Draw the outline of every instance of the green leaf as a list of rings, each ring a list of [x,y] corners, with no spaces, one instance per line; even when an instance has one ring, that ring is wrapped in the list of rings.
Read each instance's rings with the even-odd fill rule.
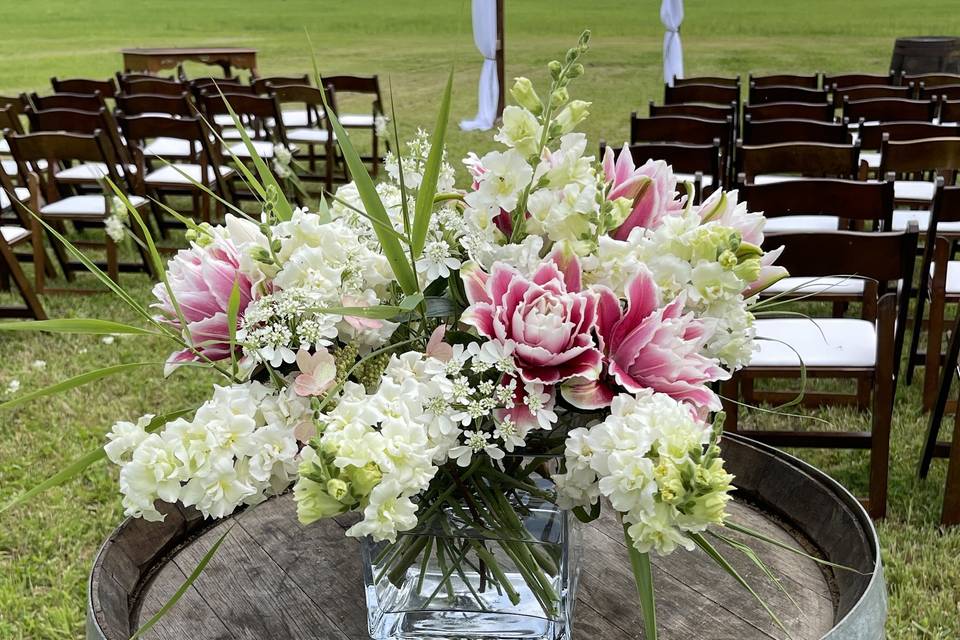
[[[231,361],[234,371],[236,371],[236,342],[237,324],[239,312],[240,298],[239,279],[235,277],[228,301],[227,315]]]
[[[656,619],[655,600],[651,563],[648,553],[642,553],[637,550],[628,531],[629,526],[624,523],[624,533],[626,545],[628,550],[639,596],[645,631],[645,640],[657,640],[658,635]]]
[[[801,556],[819,564],[863,575],[871,575],[856,570],[851,567],[834,563],[812,555],[807,553],[801,549],[790,545],[744,526],[731,521],[725,521],[724,526],[731,530],[736,531],[777,547]]]
[[[146,366],[155,366],[163,363],[151,362],[139,362],[116,365],[87,372],[60,382],[51,386],[22,395],[0,404],[0,409],[9,409],[38,398],[56,394],[109,376]]]
[[[596,520],[601,514],[601,504],[598,499],[591,507],[589,512],[582,507],[576,507],[571,511],[579,521],[587,524]]]
[[[285,195],[284,191],[271,170],[258,154],[242,123],[223,93],[217,88],[234,123],[236,129],[250,155],[261,181],[264,186],[275,186],[279,198],[276,211],[278,218],[282,221],[291,220],[293,210]]]
[[[375,319],[387,320],[410,311],[423,301],[423,295],[415,293],[411,295],[406,296],[399,306],[393,305],[381,305],[365,307],[326,307],[313,309],[315,312]]]
[[[16,322],[0,322],[0,331],[41,331],[55,333],[88,334],[96,335],[117,334],[142,335],[161,335],[155,332],[142,328],[111,321],[88,318],[67,318],[38,321]]]
[[[414,260],[419,258],[424,247],[430,220],[432,215],[438,180],[442,164],[446,130],[448,124],[452,90],[453,70],[451,67],[441,102],[440,110],[437,119],[430,150],[417,196],[415,207],[411,242]]]
[[[90,466],[106,457],[105,450],[102,446],[89,452],[72,462],[55,474],[14,498],[0,508],[0,514],[31,499],[35,496],[49,489],[63,484],[77,476]],[[193,411],[195,409],[187,409],[154,417],[144,430],[151,432],[180,417]]]
[[[407,295],[415,293],[419,290],[419,283],[413,266],[405,254],[402,246],[395,236],[384,231],[380,225],[393,226],[366,167],[329,104],[325,92],[321,92],[326,113],[336,134],[338,145],[343,155],[364,207],[368,215],[382,224],[373,226],[384,253],[401,288]],[[317,84],[321,89],[324,85],[318,70],[315,54],[312,50],[313,61]]]
[[[206,554],[202,557],[197,566],[191,574],[168,601],[144,624],[138,628],[136,632],[131,636],[130,640],[135,640],[151,629],[171,609],[175,606],[180,599],[199,577],[231,531],[233,524],[214,544]]]

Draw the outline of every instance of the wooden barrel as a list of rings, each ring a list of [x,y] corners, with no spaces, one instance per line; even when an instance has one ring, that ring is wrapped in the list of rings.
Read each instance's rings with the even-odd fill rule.
[[[890,69],[897,74],[903,73],[910,74],[935,73],[960,73],[960,37],[952,36],[918,36],[914,37],[898,38],[895,43]]]
[[[87,634],[90,640],[124,640],[159,609],[186,579],[212,544],[230,527],[228,537],[196,582],[145,638],[203,640],[217,638],[351,640],[368,639],[358,541],[344,537],[350,518],[329,520],[305,527],[297,524],[292,496],[287,493],[211,526],[192,512],[170,505],[164,523],[127,520],[110,536],[97,555],[89,583]],[[749,542],[781,581],[790,598],[777,589],[750,560],[729,549],[725,554],[778,615],[796,639],[881,640],[886,612],[886,597],[876,533],[869,518],[853,496],[820,471],[777,450],[730,434],[722,446],[729,470],[736,475],[737,497],[731,507],[732,520],[857,571],[830,570],[804,557],[758,541]],[[784,637],[753,598],[702,554],[682,552],[654,560],[659,622],[663,639],[749,640]],[[573,640],[619,640],[642,637],[642,626],[620,526],[609,508],[599,520],[584,528],[582,570],[575,615]]]

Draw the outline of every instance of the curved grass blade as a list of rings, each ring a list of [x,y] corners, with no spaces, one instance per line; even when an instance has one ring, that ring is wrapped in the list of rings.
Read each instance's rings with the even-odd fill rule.
[[[802,611],[801,607],[783,585],[781,579],[773,573],[771,569],[763,562],[752,548],[745,544],[722,535],[715,532],[709,531],[708,534],[715,538],[721,542],[740,552],[754,563],[778,589],[781,593],[785,595],[798,611]]]
[[[648,553],[642,553],[637,550],[628,531],[629,525],[623,524],[626,546],[628,551],[640,601],[646,640],[657,640],[658,635],[656,619],[655,600],[651,563]]]
[[[0,409],[9,409],[26,403],[35,399],[52,395],[113,375],[146,366],[158,366],[163,364],[158,362],[139,362],[115,365],[86,372],[55,384],[17,397],[0,404]]]
[[[354,316],[372,319],[377,319],[386,320],[410,311],[414,309],[424,298],[422,294],[415,293],[404,298],[400,305],[383,305],[364,307],[328,307],[313,309],[315,312],[349,316]]]
[[[430,151],[424,170],[422,181],[418,189],[415,207],[411,241],[414,260],[419,258],[424,247],[430,220],[432,216],[437,185],[443,159],[446,129],[448,124],[452,91],[453,69],[451,68],[441,101],[440,110],[438,114]]]
[[[232,530],[233,525],[232,523],[229,529],[217,540],[207,553],[203,556],[194,570],[168,601],[143,625],[139,627],[135,633],[131,636],[130,640],[136,640],[149,630],[167,614],[200,576],[212,558],[214,557],[221,545]]]
[[[731,521],[727,521],[723,524],[728,528],[761,541],[775,546],[806,558],[819,564],[863,575],[872,575],[869,573],[864,573],[850,567],[831,562],[807,553],[801,549],[790,545],[744,526]]]
[[[85,454],[68,465],[55,474],[12,499],[0,508],[0,514],[31,499],[35,496],[49,489],[63,484],[77,476],[90,466],[106,457],[105,448],[102,446]],[[145,427],[146,432],[151,432],[180,417],[194,411],[194,409],[185,409],[179,411],[157,416]]]
[[[403,168],[403,147],[401,144],[399,136],[392,84],[392,79],[388,77],[391,114],[391,123],[393,128],[395,148],[395,152],[398,169],[398,179],[401,196],[401,210],[404,227],[404,231],[409,238],[411,235],[411,224],[409,212],[408,197]]]
[[[68,318],[37,321],[15,322],[0,322],[0,331],[35,331],[59,333],[103,335],[116,334],[139,335],[151,335],[156,336],[162,334],[142,328],[111,321],[88,318]]]

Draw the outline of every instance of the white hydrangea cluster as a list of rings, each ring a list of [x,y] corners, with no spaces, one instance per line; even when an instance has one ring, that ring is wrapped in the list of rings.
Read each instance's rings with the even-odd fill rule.
[[[125,514],[153,521],[164,519],[153,504],[158,500],[196,507],[205,517],[222,518],[242,504],[255,504],[285,489],[296,477],[300,449],[295,433],[302,424],[313,422],[309,400],[297,396],[290,390],[278,390],[255,381],[229,386],[215,386],[213,397],[202,405],[191,419],[180,418],[151,433],[146,432],[154,416],[146,414],[135,423],[117,421],[109,434],[105,448],[108,458],[120,467],[120,486]]]
[[[588,507],[604,495],[621,515],[633,543],[640,552],[654,551],[665,556],[680,546],[691,550],[694,544],[686,534],[703,532],[709,524],[722,522],[733,477],[725,472],[709,427],[695,416],[688,405],[679,403],[665,394],[647,392],[634,396],[623,393],[614,399],[609,417],[590,428],[578,428],[569,433],[565,453],[565,473],[555,475],[561,507]]]
[[[558,419],[552,407],[552,396],[539,384],[527,384],[519,392],[515,378],[501,384],[500,377],[514,373],[513,360],[501,345],[472,343],[469,349],[454,345],[442,360],[416,351],[392,356],[376,391],[368,394],[362,385],[347,381],[335,408],[319,416],[320,434],[316,442],[320,462],[308,461],[296,492],[300,520],[308,522],[360,506],[364,518],[348,531],[348,535],[394,540],[398,533],[412,528],[417,522],[412,498],[427,487],[440,466],[450,460],[466,468],[480,452],[496,462],[522,445],[531,429],[548,428]],[[479,383],[471,383],[470,373],[481,378]]]

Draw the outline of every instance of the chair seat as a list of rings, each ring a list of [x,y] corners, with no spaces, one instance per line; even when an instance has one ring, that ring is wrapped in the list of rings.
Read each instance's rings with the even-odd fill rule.
[[[10,176],[16,176],[18,173],[18,167],[16,161],[12,160],[4,160],[0,162],[0,168],[2,168],[3,172]],[[47,162],[44,160],[40,160],[35,163],[41,171],[47,169]]]
[[[881,158],[881,153],[879,152],[862,151],[859,156],[860,162],[866,162],[868,167],[871,169],[879,169]]]
[[[894,182],[894,195],[897,200],[905,200],[932,201],[935,190],[935,186],[934,182],[922,181],[899,180]]]
[[[154,157],[167,158],[186,158],[191,157],[191,141],[176,138],[164,137],[158,137],[144,147],[143,152],[146,159]],[[200,145],[199,141],[192,141],[194,153],[200,152]]]
[[[871,367],[876,365],[876,332],[874,324],[866,320],[842,318],[785,318],[781,319],[759,319],[755,321],[758,350],[754,352],[749,367],[790,368],[800,366],[801,358],[805,367]]]
[[[243,140],[238,130],[233,127],[227,127],[221,130],[221,137],[225,140]],[[256,138],[257,134],[253,129],[245,128],[244,130],[249,138]]]
[[[689,173],[673,173],[678,182],[694,182],[695,178],[695,174]],[[706,173],[703,173],[701,180],[701,186],[705,188],[713,186],[713,176]]]
[[[305,127],[310,126],[311,122],[307,109],[291,109],[282,111],[282,118],[283,122],[286,127]],[[318,117],[323,118],[325,114],[324,110],[318,107],[314,115],[314,121]],[[272,127],[274,123],[272,117],[266,120],[267,127]]]
[[[789,277],[781,279],[763,291],[763,295],[771,295],[779,293],[790,292],[798,295],[821,294],[852,295],[862,295],[864,291],[864,280],[856,277],[841,277],[832,276],[828,277]]]
[[[21,202],[26,202],[29,198],[29,189],[22,187],[14,187],[14,196]],[[6,210],[11,204],[8,194],[5,190],[0,189],[0,210]]]
[[[251,142],[258,156],[262,158],[274,158],[274,143],[270,141],[260,140],[252,140]],[[224,155],[229,157],[231,153],[239,158],[250,158],[251,156],[245,144],[241,142],[230,147],[229,152],[225,151]],[[297,147],[290,147],[291,152],[295,152]]]
[[[22,241],[30,237],[31,233],[30,231],[22,227],[16,226],[2,226],[0,229],[3,239],[8,245],[13,245]]]
[[[88,162],[86,163],[81,163],[55,173],[56,180],[66,181],[96,181],[108,176],[107,164],[96,162]],[[133,165],[127,165],[127,173],[136,173],[136,167]],[[116,169],[119,174],[123,169],[123,165],[117,165]]]
[[[960,294],[960,261],[949,261],[947,264],[947,270],[945,286],[945,293],[949,295],[956,295]],[[930,275],[933,276],[935,264],[931,262],[930,269]]]
[[[303,127],[287,130],[287,139],[292,142],[296,142],[312,144],[321,143],[326,143],[328,139],[329,135],[328,131],[324,129],[319,129]]]
[[[41,207],[40,213],[45,216],[91,216],[106,216],[104,195],[79,195],[77,196],[70,196]],[[128,198],[132,205],[138,208],[147,203],[145,198],[133,195]]]
[[[342,126],[347,127],[366,127],[373,128],[375,124],[375,120],[373,114],[339,114],[338,118]]]
[[[234,123],[233,115],[232,117],[229,113],[222,114],[215,114],[213,118],[214,123],[222,127],[225,126],[232,126]]]
[[[922,232],[928,229],[931,213],[929,210],[920,210],[898,209],[893,212],[892,223],[892,229],[897,231],[906,229],[909,222],[916,221],[920,231]],[[937,227],[938,232],[960,233],[960,221],[954,221],[950,222],[940,222]]]
[[[145,176],[145,182],[149,185],[174,184],[189,186],[196,182],[200,182],[202,166],[195,164],[178,164],[174,165],[167,165],[150,173]],[[207,183],[213,183],[216,177],[214,169],[206,166]],[[218,168],[221,175],[225,177],[234,172],[230,167],[220,166]]]
[[[821,215],[786,215],[767,218],[764,228],[764,232],[788,232],[821,231],[836,231],[839,227],[839,218],[835,216]]]
[[[802,176],[790,175],[768,174],[759,174],[754,177],[752,182],[759,185],[790,181],[802,180],[807,179]]]
[[[7,154],[11,151],[10,150],[9,145],[5,139],[0,138],[0,153]]]

